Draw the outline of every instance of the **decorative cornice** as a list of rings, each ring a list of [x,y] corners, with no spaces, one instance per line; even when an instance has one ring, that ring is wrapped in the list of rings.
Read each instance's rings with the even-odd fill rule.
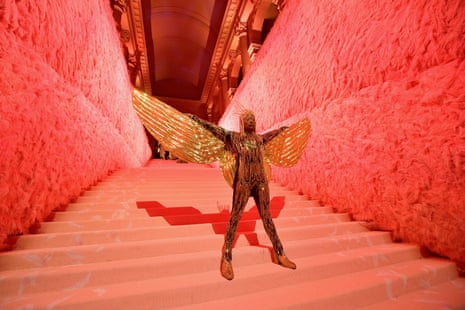
[[[221,32],[218,37],[215,48],[207,75],[203,91],[201,97],[201,102],[205,103],[213,90],[213,85],[216,79],[219,74],[218,70],[221,69],[220,65],[224,62],[226,57],[229,57],[229,50],[234,34],[235,27],[237,23],[238,15],[247,0],[229,0],[225,12],[221,28]]]
[[[151,94],[152,92],[151,84],[150,79],[150,73],[148,60],[144,28],[143,15],[141,4],[141,0],[128,0],[128,8],[129,12],[128,17],[131,27],[133,34],[134,45],[136,50],[140,51],[140,69],[142,77],[142,87],[144,92]]]

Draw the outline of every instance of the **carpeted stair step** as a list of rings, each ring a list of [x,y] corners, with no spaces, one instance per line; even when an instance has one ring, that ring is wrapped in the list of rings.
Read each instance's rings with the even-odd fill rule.
[[[109,243],[50,248],[20,250],[3,253],[0,257],[0,265],[3,270],[21,269],[41,267],[47,267],[64,265],[83,264],[91,262],[129,259],[139,257],[145,257],[201,251],[212,249],[220,249],[223,242],[223,235],[208,234],[201,236],[173,237],[169,239],[134,241],[115,243]],[[281,238],[287,250],[294,255],[314,255],[329,251],[334,251],[341,247],[347,249],[367,246],[389,242],[389,233],[380,233],[362,232],[352,234],[302,240],[285,240],[288,238]],[[259,238],[254,234],[251,239],[240,235],[237,242],[237,246],[248,246]],[[259,246],[269,246],[269,241],[262,233],[265,242]],[[311,249],[316,248],[318,253]]]
[[[146,218],[147,214],[144,210],[138,209],[122,209],[104,210],[86,209],[88,210],[70,211],[57,211],[53,213],[53,220],[58,222],[63,221],[93,220],[112,219],[138,218]]]
[[[359,308],[362,310],[386,310],[397,309],[420,310],[454,309],[465,309],[465,278],[457,278],[449,281],[433,285],[429,283],[425,283],[424,288],[410,293],[398,296],[395,296],[384,301],[375,303],[366,307]]]
[[[146,217],[142,218],[118,219],[97,220],[93,220],[74,222],[76,221],[52,222],[43,222],[38,233],[43,234],[63,232],[73,232],[84,231],[103,230],[126,229],[135,228],[165,226],[166,222],[163,218],[157,217]]]
[[[0,256],[0,265],[3,270],[8,270],[55,266],[79,264],[84,264],[92,262],[98,262],[156,256],[220,249],[223,243],[223,236],[210,234],[206,236],[176,237],[168,239],[140,241],[134,241],[122,243],[114,243],[53,248],[7,252]],[[390,239],[389,233],[380,232],[376,233],[365,232],[361,233],[303,240],[284,240],[286,252],[293,257],[300,256],[316,255],[328,252],[334,252],[341,248],[350,249],[388,243]],[[239,236],[236,246],[249,246],[249,241],[243,236]],[[269,247],[269,244],[262,244],[261,247]]]
[[[233,297],[215,298],[204,302],[197,300],[186,302],[185,306],[178,309],[243,309],[248,308],[275,309],[357,309],[361,307],[376,304],[381,300],[385,301],[418,290],[422,290],[426,284],[432,286],[449,281],[457,277],[456,266],[448,260],[440,259],[418,259],[391,265],[317,280],[305,279],[295,284],[287,283],[287,277],[283,275],[274,279],[267,280],[280,283],[275,287],[266,289],[261,288],[254,291],[237,292]],[[248,277],[252,277],[253,270],[249,270]]]
[[[173,234],[173,228],[165,225],[161,226],[153,226],[137,228],[101,230],[83,231],[56,233],[26,235],[19,239],[15,246],[16,250],[34,249],[58,247],[63,247],[109,243],[119,243],[131,241],[137,241],[169,238],[174,236],[179,237],[185,237],[197,235],[212,235],[212,230],[211,225],[198,225],[180,226]]]
[[[232,193],[221,195],[214,191],[211,191],[212,195],[196,195],[183,192],[183,197],[185,194],[187,198],[175,198],[178,193],[183,191],[181,189],[180,191],[172,193],[170,195],[151,192],[149,193],[135,193],[130,196],[122,194],[119,196],[109,196],[93,197],[89,196],[85,197],[81,196],[76,201],[76,203],[100,203],[108,205],[109,202],[116,204],[120,203],[123,197],[125,197],[125,201],[151,201],[155,200],[165,202],[163,203],[170,206],[185,205],[187,201],[190,205],[196,203],[201,204],[216,204],[216,202],[220,202],[222,204],[231,204],[232,198]],[[276,197],[286,197],[287,201],[305,201],[307,197],[297,194],[285,194],[279,193],[275,195],[271,195],[271,198]],[[253,199],[251,197],[246,205],[250,206],[254,205]]]
[[[169,236],[173,236],[173,232],[168,225],[160,226],[148,226],[135,228],[98,230],[71,232],[54,232],[25,235],[18,239],[15,246],[16,250],[71,246],[76,245],[83,245],[142,240],[146,240],[153,239],[155,235],[158,238],[164,238]],[[294,227],[304,225],[319,225],[349,222],[349,216],[346,214],[339,214],[331,213],[297,217],[280,217],[274,220],[275,224],[279,229],[283,229],[287,227]],[[177,236],[208,235],[212,235],[212,225],[200,224],[195,225],[189,225],[184,228],[177,231]],[[255,221],[249,224],[243,220],[239,224],[238,229],[244,231],[243,227],[249,227],[253,225]],[[256,229],[262,229],[262,224],[258,224]],[[222,224],[225,226],[226,222]]]
[[[119,219],[141,217],[147,217],[149,214],[150,206],[158,206],[159,209],[164,207],[168,211],[172,211],[181,210],[176,214],[183,215],[182,209],[179,207],[185,208],[186,212],[190,209],[199,213],[202,212],[194,207],[200,205],[202,210],[215,210],[210,213],[219,213],[218,208],[218,204],[214,204],[210,201],[193,201],[191,205],[186,205],[186,201],[172,202],[163,202],[163,204],[157,201],[149,201],[145,202],[141,201],[136,204],[140,209],[132,208],[104,208],[106,209],[98,208],[86,207],[79,209],[68,210],[64,211],[56,211],[51,218],[54,222],[65,221],[93,220],[112,219]],[[292,216],[304,213],[309,214],[328,214],[333,212],[332,207],[322,206],[315,206],[304,201],[286,201],[286,196],[280,207],[271,205],[272,214],[274,210],[279,210]],[[246,212],[251,209],[257,214],[255,205],[251,203],[250,207],[246,207]],[[142,207],[141,204],[144,204],[148,207]]]
[[[199,218],[199,214],[193,215],[182,218],[182,215],[173,215],[146,217],[111,218],[103,219],[96,219],[72,221],[55,221],[42,223],[39,232],[42,234],[64,232],[122,229],[161,226],[165,226],[171,223],[187,223],[194,224]],[[293,222],[305,224],[317,223],[345,221],[349,219],[347,214],[336,214],[327,212],[328,209],[322,208],[311,209],[307,208],[302,209],[298,208],[285,208],[279,212],[279,217],[274,220],[277,224],[282,219],[293,219]],[[209,221],[208,216],[199,223],[204,223]],[[218,213],[213,213],[213,219],[218,218]],[[255,213],[256,209],[251,211]],[[243,217],[246,219],[247,215]]]
[[[104,189],[101,187],[94,187],[83,192],[77,200],[87,200],[90,198],[98,199],[113,196],[121,196],[128,197],[135,196],[139,194],[157,194],[157,196],[172,198],[176,194],[182,192],[183,196],[187,196],[194,195],[193,198],[202,197],[211,197],[213,192],[216,196],[227,196],[231,197],[232,192],[232,188],[229,187],[216,181],[210,185],[202,181],[197,181],[193,186],[192,182],[174,182],[169,184],[149,181],[149,184],[134,184],[129,188],[125,186],[121,186],[120,188],[114,187],[110,189]],[[274,196],[284,195],[305,197],[296,191],[290,190],[274,185],[270,186],[270,195]]]
[[[24,270],[15,270],[4,274],[6,279],[0,282],[0,290],[6,296],[18,296],[19,292],[26,294],[45,292],[54,290],[61,291],[79,287],[84,282],[89,286],[93,287],[118,283],[189,274],[195,274],[205,272],[218,271],[216,276],[220,277],[218,269],[220,258],[220,251],[203,251],[201,252],[177,254],[173,255],[131,259],[120,261],[100,262],[81,265],[71,265],[58,268],[47,268]],[[379,267],[419,258],[418,248],[414,246],[401,246],[394,244],[373,246],[367,249],[355,249],[347,251],[300,257],[293,259],[298,265],[299,278],[318,279],[331,277],[350,272]],[[268,250],[261,248],[243,247],[236,250],[234,254],[234,267],[241,273],[241,267],[262,264],[271,264],[271,258]],[[26,284],[23,279],[30,279]]]
[[[31,250],[23,250],[6,253],[0,257],[0,264],[3,270],[21,269],[43,267],[47,267],[67,265],[84,264],[94,262],[99,262],[128,259],[140,257],[145,257],[166,255],[208,250],[221,247],[222,243],[222,236],[212,234],[208,236],[192,236],[188,238],[177,237],[168,239],[154,240],[135,241],[120,243],[113,243],[90,245],[75,246],[56,248],[50,248]]]
[[[456,275],[455,265],[448,261],[437,259],[430,260],[418,259],[368,270],[321,279],[312,279],[310,269],[303,278],[298,271],[285,269],[273,264],[250,265],[237,268],[237,276],[231,283],[218,276],[218,271],[181,275],[118,283],[102,286],[90,286],[58,292],[56,291],[24,296],[22,302],[28,298],[33,298],[35,307],[44,308],[54,305],[64,309],[106,309],[111,308],[142,309],[156,309],[186,306],[186,309],[221,309],[230,308],[241,309],[254,308],[271,309],[281,307],[288,309],[296,308],[333,309],[345,309],[349,304],[354,307],[366,306],[381,300],[386,300],[392,296],[404,294],[420,289],[427,282],[433,285],[447,280]]]
[[[129,199],[121,199],[117,202],[97,201],[90,200],[86,202],[74,202],[68,205],[65,210],[59,212],[73,212],[97,210],[102,210],[113,211],[119,209],[127,210],[137,207],[137,201],[156,201],[166,206],[179,206],[194,205],[193,199],[179,198],[177,199],[173,197],[169,198],[161,199],[157,195],[153,195],[148,199],[137,199],[137,197]],[[291,196],[272,196],[275,197],[285,197],[285,207],[320,207],[333,209],[327,206],[320,206],[317,201],[307,200],[301,195]],[[216,195],[214,200],[210,197],[206,197],[201,200],[196,198],[196,205],[202,206],[207,210],[216,210],[217,212],[219,206],[223,207],[224,206],[230,207],[231,203],[231,196],[220,200]],[[246,208],[253,207],[255,204],[252,199],[249,199]]]

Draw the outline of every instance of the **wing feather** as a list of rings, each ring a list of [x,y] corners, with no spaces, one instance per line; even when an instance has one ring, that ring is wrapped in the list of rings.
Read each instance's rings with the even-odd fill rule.
[[[292,125],[265,144],[265,153],[264,155],[273,165],[281,167],[290,167],[296,164],[300,158],[307,144],[311,129],[311,125],[309,119],[304,119]]]
[[[237,166],[236,158],[232,152],[228,151],[224,151],[223,155],[220,159],[220,168],[222,169],[222,173],[225,180],[232,188],[236,172]]]
[[[133,95],[133,105],[145,128],[154,136],[163,147],[171,152],[179,158],[189,162],[200,163],[209,163],[219,160],[223,154],[225,144],[187,115],[180,112],[157,98],[148,95],[134,88]]]

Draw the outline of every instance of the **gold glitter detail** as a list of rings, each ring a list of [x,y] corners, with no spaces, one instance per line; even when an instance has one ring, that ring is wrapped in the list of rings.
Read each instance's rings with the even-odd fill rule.
[[[177,157],[185,161],[204,164],[219,161],[224,177],[228,184],[232,187],[237,167],[236,159],[233,153],[225,149],[224,143],[201,125],[187,115],[180,112],[158,99],[148,95],[134,88],[133,95],[133,105],[144,126],[163,147],[171,152]],[[306,147],[311,130],[309,119],[303,119],[284,130],[264,145],[264,156],[263,161],[268,181],[271,176],[271,164],[281,167],[290,167],[297,163]],[[247,147],[256,148],[255,140],[252,144],[246,143]]]
[[[272,139],[272,140],[265,144],[265,152],[264,157],[269,160],[271,164],[281,167],[291,167],[297,163],[306,147],[311,130],[311,125],[309,119],[304,119],[292,125]]]
[[[201,163],[211,163],[220,159],[224,151],[224,143],[215,137],[187,115],[180,112],[158,99],[135,89],[133,90],[133,105],[142,122],[146,128],[158,141],[163,147],[171,152],[177,157],[188,162]]]

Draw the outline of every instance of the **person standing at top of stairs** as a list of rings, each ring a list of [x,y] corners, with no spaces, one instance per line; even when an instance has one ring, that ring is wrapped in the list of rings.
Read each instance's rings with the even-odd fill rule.
[[[240,115],[241,133],[233,132],[200,119],[192,114],[191,117],[214,135],[225,143],[225,148],[234,154],[236,161],[236,171],[233,182],[233,194],[232,209],[225,238],[221,263],[221,273],[224,278],[231,280],[235,277],[232,266],[232,249],[237,226],[249,197],[253,197],[264,225],[266,232],[272,243],[274,251],[274,262],[290,269],[296,269],[296,264],[289,260],[285,254],[270,213],[270,195],[268,182],[264,164],[264,144],[272,139],[288,127],[285,127],[260,135],[256,133],[256,124],[254,114],[250,111],[245,111]]]

